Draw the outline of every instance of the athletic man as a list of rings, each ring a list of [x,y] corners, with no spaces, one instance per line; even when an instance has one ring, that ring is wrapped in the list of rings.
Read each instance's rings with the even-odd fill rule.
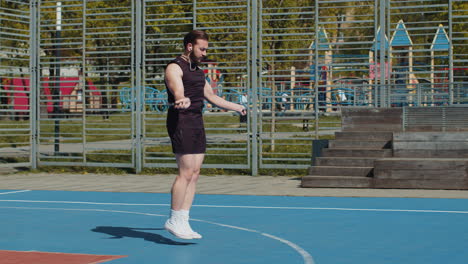
[[[184,239],[196,239],[203,238],[200,234],[192,230],[189,223],[189,213],[194,197],[198,178],[206,149],[206,140],[202,114],[203,102],[204,98],[211,103],[225,109],[237,111],[242,115],[246,114],[245,107],[225,100],[215,94],[205,78],[203,70],[199,68],[199,64],[206,55],[208,47],[208,36],[204,31],[195,30],[188,33],[184,39],[184,53],[169,63],[165,72],[165,81],[168,94],[168,102],[173,105],[168,109],[167,122],[167,128],[171,141],[173,151],[175,155],[179,171],[171,190],[172,196],[170,217],[165,224],[165,229],[177,237]]]

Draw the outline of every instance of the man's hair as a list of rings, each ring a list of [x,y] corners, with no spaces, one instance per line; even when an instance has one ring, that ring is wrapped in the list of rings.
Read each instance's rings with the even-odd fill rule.
[[[206,32],[199,30],[193,30],[186,34],[184,38],[184,47],[185,49],[190,42],[193,45],[195,45],[197,40],[200,39],[208,41],[208,36]]]

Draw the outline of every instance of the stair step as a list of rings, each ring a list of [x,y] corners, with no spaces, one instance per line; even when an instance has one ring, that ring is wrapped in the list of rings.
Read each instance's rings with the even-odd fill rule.
[[[392,150],[390,149],[340,149],[334,148],[336,149],[332,149],[326,148],[328,149],[323,149],[322,154],[323,157],[374,157],[379,158],[388,157],[392,157]]]
[[[382,169],[387,169],[402,168],[416,170],[424,169],[437,170],[460,169],[464,170],[468,165],[468,158],[384,158],[380,159],[376,162],[376,166]]]
[[[312,176],[334,176],[338,175],[343,176],[364,177],[372,175],[373,167],[348,167],[328,166],[313,166],[309,168],[309,175]]]
[[[391,141],[393,138],[393,133],[391,132],[370,131],[364,132],[348,131],[346,132],[335,132],[335,139],[340,140],[352,140],[373,141]]]
[[[373,179],[370,177],[363,177],[329,176],[303,176],[301,183],[301,187],[308,188],[371,188]]]
[[[413,179],[428,180],[449,180],[460,179],[458,180],[468,179],[468,159],[451,159],[445,158],[441,159],[433,158],[424,159],[412,158],[388,158],[384,159],[380,159],[375,162],[375,177],[385,179],[405,179],[409,180]]]
[[[402,117],[403,113],[401,108],[350,108],[342,108],[342,127],[343,131],[402,131]]]
[[[435,146],[433,150],[426,146],[427,149],[394,149],[394,157],[409,158],[468,158],[468,149],[453,149],[449,150],[445,149],[437,149]]]
[[[468,179],[467,172],[464,170],[451,169],[449,170],[439,170],[423,169],[419,170],[403,169],[375,169],[375,178],[386,179],[398,179],[429,180],[433,179],[448,180]]]
[[[334,166],[355,167],[373,167],[374,165],[374,161],[379,158],[365,157],[318,157],[316,160],[316,166]]]
[[[392,142],[387,140],[380,141],[374,141],[352,140],[330,140],[329,143],[329,148],[346,148],[353,149],[357,148],[374,149],[382,149],[386,148],[387,149],[391,148]]]
[[[401,123],[399,124],[369,124],[365,125],[361,124],[350,124],[342,126],[342,130],[348,132],[366,132],[370,131],[383,132],[388,132],[401,131],[402,127]]]
[[[394,189],[398,188],[403,189],[439,189],[462,190],[468,190],[468,179],[406,179],[373,179],[372,188],[390,188]]]

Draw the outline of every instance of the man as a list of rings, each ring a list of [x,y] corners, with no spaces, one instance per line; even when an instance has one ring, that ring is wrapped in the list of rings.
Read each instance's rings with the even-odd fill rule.
[[[171,214],[165,225],[165,229],[177,237],[184,239],[196,239],[203,238],[200,234],[192,230],[189,223],[189,213],[194,197],[198,178],[206,149],[206,139],[202,116],[203,100],[207,100],[211,103],[225,109],[237,111],[242,115],[246,114],[245,107],[225,100],[214,93],[211,86],[205,79],[204,71],[198,65],[206,55],[208,47],[208,36],[204,31],[195,30],[188,33],[184,39],[184,53],[169,63],[165,72],[165,81],[168,94],[168,102],[173,105],[168,110],[166,126],[171,140],[173,152],[175,154],[179,172],[172,186]]]

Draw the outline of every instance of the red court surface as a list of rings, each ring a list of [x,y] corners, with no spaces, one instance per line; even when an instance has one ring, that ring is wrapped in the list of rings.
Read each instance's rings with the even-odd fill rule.
[[[93,264],[102,263],[116,259],[122,258],[127,256],[98,255],[82,254],[54,253],[44,252],[34,252],[14,251],[0,250],[0,258],[2,264],[65,264]]]

